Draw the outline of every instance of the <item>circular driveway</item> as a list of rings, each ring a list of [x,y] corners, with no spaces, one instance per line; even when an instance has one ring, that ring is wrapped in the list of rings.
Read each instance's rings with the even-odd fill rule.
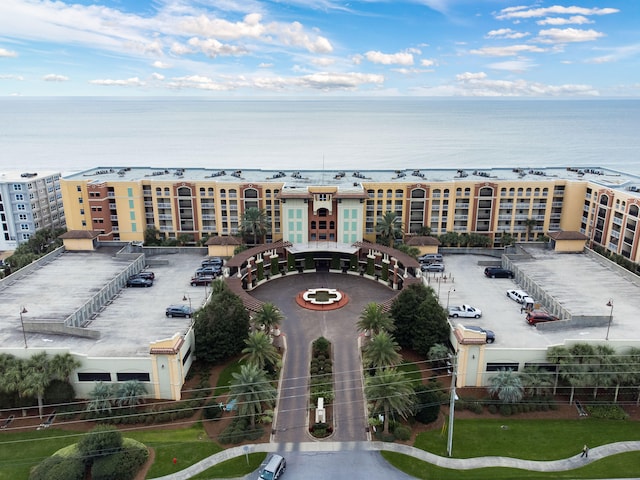
[[[362,379],[362,368],[358,346],[358,332],[355,326],[365,305],[370,302],[382,303],[398,293],[371,280],[351,275],[319,272],[315,273],[289,275],[270,281],[249,293],[257,299],[275,304],[285,317],[280,329],[286,337],[287,348],[282,374],[276,421],[274,425],[274,442],[303,442],[312,439],[308,432],[308,414],[309,408],[308,383],[311,343],[322,335],[332,343],[334,388],[333,415],[334,433],[329,439],[342,442],[367,440],[367,436]],[[296,295],[303,290],[322,287],[339,289],[349,296],[350,302],[341,309],[330,311],[315,311],[302,308],[295,301]]]

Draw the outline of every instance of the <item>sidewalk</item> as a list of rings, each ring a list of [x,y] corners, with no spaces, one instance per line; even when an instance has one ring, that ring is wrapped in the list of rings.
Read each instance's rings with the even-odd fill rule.
[[[482,457],[462,459],[443,457],[406,445],[375,441],[377,442],[328,442],[274,443],[257,444],[231,448],[213,455],[177,473],[153,479],[151,480],[186,480],[221,462],[246,454],[260,452],[270,453],[274,452],[283,453],[294,451],[317,452],[326,452],[350,450],[379,451],[389,451],[404,454],[440,467],[459,470],[465,470],[489,467],[503,467],[542,472],[564,471],[574,469],[609,456],[632,451],[640,451],[640,441],[619,442],[591,448],[588,458],[581,458],[579,451],[575,456],[565,459],[550,461],[541,461],[525,460],[507,457]]]

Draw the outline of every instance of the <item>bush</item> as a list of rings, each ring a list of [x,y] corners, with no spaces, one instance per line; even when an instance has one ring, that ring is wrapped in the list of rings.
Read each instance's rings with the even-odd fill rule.
[[[403,441],[409,440],[411,436],[411,430],[408,426],[400,425],[395,428],[393,432],[396,439]]]
[[[148,451],[144,445],[131,439],[126,439],[124,448],[119,452],[109,456],[96,459],[93,464],[91,472],[92,480],[129,480],[135,477],[148,458]]]
[[[29,480],[83,480],[85,467],[81,458],[77,457],[66,457],[55,455],[45,459],[30,472]]]

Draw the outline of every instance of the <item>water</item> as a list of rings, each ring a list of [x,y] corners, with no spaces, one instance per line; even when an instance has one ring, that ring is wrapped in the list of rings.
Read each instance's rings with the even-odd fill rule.
[[[4,169],[75,171],[102,166],[201,167],[228,169],[272,168],[281,169],[397,169],[575,166],[602,166],[640,174],[640,100],[507,100],[396,98],[390,99],[256,100],[218,100],[199,98],[19,98],[0,98],[0,167]]]

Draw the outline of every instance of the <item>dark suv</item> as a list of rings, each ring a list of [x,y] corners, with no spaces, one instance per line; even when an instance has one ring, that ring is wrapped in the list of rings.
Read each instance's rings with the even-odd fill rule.
[[[509,278],[513,279],[514,275],[513,271],[499,267],[487,267],[484,271],[484,275],[490,278]]]

